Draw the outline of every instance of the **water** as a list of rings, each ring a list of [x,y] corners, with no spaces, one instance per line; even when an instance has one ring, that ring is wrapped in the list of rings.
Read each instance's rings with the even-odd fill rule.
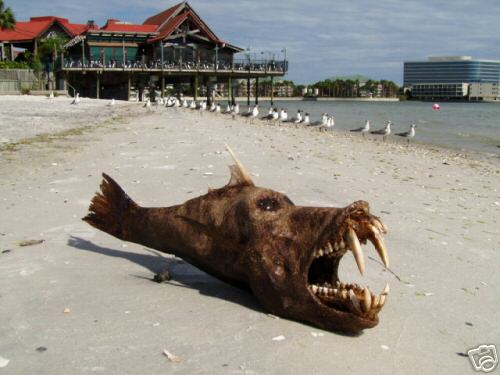
[[[500,151],[500,120],[500,103],[439,103],[442,108],[438,111],[433,110],[433,103],[408,101],[400,102],[368,102],[346,101],[276,101],[274,105],[278,108],[287,108],[289,118],[296,116],[297,110],[301,109],[310,114],[311,121],[319,120],[322,113],[326,112],[335,115],[335,129],[344,131],[363,126],[365,121],[370,120],[372,130],[382,128],[387,120],[391,120],[394,124],[391,128],[392,134],[407,131],[411,123],[417,124],[415,141],[451,148],[468,150],[491,154],[498,156]],[[270,102],[263,101],[258,104],[262,116],[266,114],[270,106]],[[247,107],[243,104],[242,109]]]

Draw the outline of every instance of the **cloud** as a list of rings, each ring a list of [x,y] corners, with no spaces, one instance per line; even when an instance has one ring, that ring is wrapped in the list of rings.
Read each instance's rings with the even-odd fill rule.
[[[403,62],[407,60],[424,59],[431,55],[472,55],[477,58],[500,59],[498,47],[500,0],[456,0],[452,2],[437,2],[430,0],[401,1],[397,0],[338,0],[334,2],[325,0],[315,0],[308,2],[300,0],[289,0],[280,2],[265,0],[191,0],[190,4],[221,38],[244,48],[250,47],[254,51],[268,51],[263,56],[277,54],[286,47],[290,63],[289,78],[301,83],[308,83],[335,75],[363,74],[379,79],[383,78],[401,82],[403,77]],[[88,19],[94,19],[101,25],[108,18],[117,18],[140,23],[146,18],[174,4],[148,0],[109,0],[105,2],[98,0],[56,0],[46,3],[29,0],[13,0],[6,3],[14,9],[18,19],[26,19],[31,16],[52,14],[69,18],[75,22],[84,22]]]

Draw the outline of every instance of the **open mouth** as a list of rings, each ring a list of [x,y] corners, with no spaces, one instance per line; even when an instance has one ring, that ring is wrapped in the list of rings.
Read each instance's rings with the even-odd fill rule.
[[[317,247],[313,254],[308,271],[307,284],[308,289],[315,299],[325,306],[336,310],[353,314],[363,319],[374,320],[385,304],[389,290],[388,283],[380,294],[373,293],[368,287],[363,287],[354,283],[348,283],[340,281],[338,275],[338,270],[341,259],[349,251],[353,254],[360,273],[364,275],[365,267],[364,255],[361,245],[371,241],[385,266],[389,267],[389,258],[382,237],[387,231],[387,227],[376,217],[364,214],[359,218],[350,218],[343,224],[340,230],[322,245]]]

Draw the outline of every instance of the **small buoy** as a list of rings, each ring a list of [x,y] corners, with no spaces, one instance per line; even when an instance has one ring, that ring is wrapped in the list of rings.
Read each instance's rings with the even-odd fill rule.
[[[433,105],[433,109],[436,111],[440,110],[440,105],[436,103]]]

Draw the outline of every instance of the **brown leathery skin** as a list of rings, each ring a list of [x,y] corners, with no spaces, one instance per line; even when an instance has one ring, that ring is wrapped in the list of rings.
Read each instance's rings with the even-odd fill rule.
[[[365,243],[370,233],[363,234],[364,228],[371,218],[367,202],[359,201],[344,208],[303,207],[294,205],[287,196],[273,190],[257,187],[247,177],[239,175],[237,168],[232,168],[232,177],[229,184],[219,189],[210,190],[207,194],[190,200],[180,205],[162,208],[141,208],[129,198],[114,180],[104,174],[100,192],[94,198],[89,208],[89,214],[83,219],[91,225],[120,239],[133,242],[178,256],[220,279],[236,286],[251,290],[263,306],[273,314],[314,325],[327,330],[353,332],[377,326],[378,316],[367,319],[355,314],[326,306],[308,290],[308,272],[315,249],[332,238],[341,238],[348,225],[355,226],[361,234],[360,241]]]

